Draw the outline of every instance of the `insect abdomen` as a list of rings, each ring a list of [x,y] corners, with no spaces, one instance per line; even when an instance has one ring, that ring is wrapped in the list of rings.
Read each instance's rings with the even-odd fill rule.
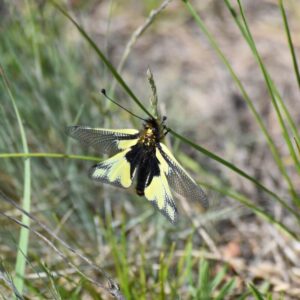
[[[143,156],[138,167],[137,174],[137,178],[136,193],[141,196],[145,195],[144,194],[144,191],[147,186],[149,186],[154,176],[160,176],[159,163],[155,155],[155,149],[153,149],[153,153],[150,152],[146,153],[144,151],[144,158]]]

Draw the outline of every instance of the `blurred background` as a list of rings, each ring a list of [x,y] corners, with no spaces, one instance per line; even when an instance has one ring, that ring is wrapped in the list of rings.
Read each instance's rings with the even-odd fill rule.
[[[87,176],[91,161],[46,157],[31,159],[31,213],[72,247],[78,249],[115,279],[128,299],[213,299],[232,278],[234,282],[224,299],[252,299],[249,283],[276,299],[299,299],[300,274],[299,209],[300,177],[285,140],[263,76],[252,52],[223,1],[193,1],[192,5],[216,40],[247,92],[280,154],[280,158],[294,189],[294,194],[273,157],[264,135],[235,82],[190,13],[183,1],[165,1],[166,7],[145,26],[151,12],[158,9],[163,1],[117,1],[75,0],[57,2],[73,17],[117,69],[128,43],[138,28],[145,29],[132,45],[121,72],[123,79],[149,110],[151,93],[146,73],[149,67],[154,75],[159,100],[158,107],[163,115],[167,115],[169,127],[244,171],[277,195],[295,211],[294,216],[267,193],[235,172],[169,135],[166,141],[176,157],[206,191],[210,202],[208,213],[200,214],[195,203],[177,201],[180,217],[179,223],[174,227],[145,200],[129,192],[95,184]],[[49,1],[5,1],[0,2],[0,61],[23,122],[30,153],[61,153],[103,157],[96,152],[68,139],[64,133],[65,127],[74,124],[111,128],[140,128],[142,124],[124,111],[105,100],[98,92],[103,88],[109,89],[115,85],[114,98],[133,112],[143,117],[143,113],[115,80],[109,70],[77,28]],[[299,90],[278,0],[244,0],[242,4],[259,53],[298,129],[300,120]],[[37,236],[31,233],[27,258],[25,295],[30,299],[72,299],[111,299],[101,290],[89,283]],[[24,153],[18,122],[5,85],[0,84],[0,153]],[[0,191],[21,205],[24,186],[24,159],[0,157]],[[3,270],[13,276],[14,272],[20,226],[1,214],[0,219],[0,251]],[[300,3],[295,0],[284,1],[296,55],[300,57]],[[106,280],[60,245],[53,242],[83,273],[101,282]],[[257,216],[259,209],[296,233],[294,237],[281,232],[272,220]],[[1,211],[19,220],[21,212],[3,201]],[[11,288],[5,281],[0,287],[1,294],[10,296]],[[37,223],[32,222],[32,227],[42,234],[48,235]],[[290,139],[298,157],[300,156],[291,132]],[[211,290],[203,290],[205,274]],[[223,276],[217,286],[212,284],[218,274]],[[255,207],[241,204],[243,199]],[[237,2],[232,0],[234,8],[238,10]]]

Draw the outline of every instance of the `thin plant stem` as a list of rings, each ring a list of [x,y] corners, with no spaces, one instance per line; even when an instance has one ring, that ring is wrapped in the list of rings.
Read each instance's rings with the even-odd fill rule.
[[[253,46],[254,55],[257,59],[265,80],[270,96],[278,118],[279,123],[282,129],[282,133],[288,147],[291,155],[298,169],[300,170],[300,164],[293,147],[286,127],[282,116],[277,103],[274,92],[273,87],[274,86],[270,79],[263,62],[257,49],[245,16],[243,8],[240,0],[237,0],[242,18],[245,26],[246,31]],[[285,169],[285,168],[282,162],[279,166],[283,176],[285,177],[289,186],[295,204],[300,205],[300,199],[298,198],[292,182]]]
[[[277,220],[272,216],[268,213],[253,203],[245,196],[226,187],[218,186],[214,184],[212,184],[200,182],[201,186],[203,186],[216,191],[221,194],[225,195],[237,201],[250,209],[261,218],[274,225],[282,232],[283,232],[295,240],[299,241],[300,239],[297,234],[293,231],[291,230],[281,222]]]
[[[169,128],[170,133],[171,133],[176,137],[188,144],[197,150],[201,152],[207,156],[220,163],[232,170],[241,176],[247,179],[263,190],[270,195],[284,207],[293,215],[295,216],[298,221],[300,221],[300,217],[296,211],[291,207],[275,193],[266,187],[253,177],[248,174],[234,165],[213,153],[202,147],[192,142],[192,141]]]
[[[30,152],[32,153],[0,153],[0,158],[56,158],[63,159],[61,158],[70,159],[74,159],[92,161],[101,161],[101,159],[97,157],[86,156],[78,155],[73,155],[61,153],[34,153]]]
[[[118,73],[121,73],[123,69],[127,59],[133,47],[139,38],[149,27],[155,20],[159,14],[163,11],[172,0],[166,0],[162,2],[162,3],[158,8],[151,10],[151,11],[145,22],[134,31],[125,47],[125,49],[122,56],[117,68]],[[113,93],[115,89],[116,84],[116,80],[114,80],[111,87],[110,92]]]
[[[84,37],[95,51],[100,58],[110,71],[118,82],[130,96],[133,100],[148,116],[152,118],[151,114],[145,107],[132,91],[114,67],[95,43],[89,36],[85,31],[68,13],[59,5],[54,1],[50,0],[53,5],[66,17],[73,23],[78,30]]]
[[[208,30],[200,17],[197,13],[194,8],[188,0],[183,0],[183,1],[198,25],[202,31],[206,36],[214,49],[227,68],[236,83],[242,94],[246,102],[254,116],[256,121],[260,127],[261,130],[265,137],[274,159],[278,167],[286,181],[291,190],[294,191],[293,185],[288,175],[284,166],[277,148],[276,148],[275,144],[263,122],[261,117],[254,107],[253,103],[240,80],[226,57],[221,50],[215,39],[212,35]]]
[[[283,111],[285,115],[287,121],[291,129],[294,136],[296,136],[298,140],[300,140],[300,136],[296,125],[294,121],[281,96],[275,84],[273,84],[274,91],[276,98],[279,103],[280,107]],[[233,7],[230,1],[231,0],[224,0],[225,3],[227,7],[238,27],[243,36],[251,49],[253,53],[254,51],[253,46],[244,26],[243,26],[241,22],[238,14]],[[270,76],[267,71],[267,73],[270,78]],[[272,82],[271,78],[270,79]]]
[[[29,235],[30,231],[26,228],[22,227],[20,231],[17,256],[15,267],[15,273],[14,284],[19,294],[23,295],[24,284],[24,280],[26,269],[26,259],[28,251],[29,243]],[[0,66],[0,72],[2,76],[4,85],[9,97],[13,107],[17,120],[18,125],[20,132],[22,145],[24,153],[28,154],[29,152],[27,140],[25,131],[19,111],[12,93],[9,86],[8,80],[1,65]],[[23,192],[22,207],[24,211],[30,213],[31,205],[31,167],[30,160],[28,157],[24,162],[24,181]],[[22,216],[22,223],[28,227],[30,227],[30,220],[27,215],[23,213]],[[16,295],[14,297],[16,300]]]
[[[299,89],[300,91],[300,73],[299,69],[296,55],[292,39],[290,31],[287,17],[285,9],[283,4],[283,0],[279,0],[279,5],[282,16],[283,21],[285,30],[287,37],[288,43],[290,50],[293,63],[294,70]]]

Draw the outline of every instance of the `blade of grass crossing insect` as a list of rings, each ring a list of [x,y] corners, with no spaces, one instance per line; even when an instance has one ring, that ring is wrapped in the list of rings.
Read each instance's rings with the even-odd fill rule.
[[[188,0],[183,0],[187,8],[190,12],[194,18],[197,24],[202,31],[206,36],[214,49],[227,68],[232,77],[236,83],[242,94],[246,102],[254,116],[256,121],[260,127],[262,132],[265,137],[274,159],[276,163],[283,175],[289,186],[291,186],[291,181],[284,167],[278,151],[275,145],[273,140],[267,130],[260,116],[256,110],[251,99],[250,98],[243,85],[234,71],[229,62],[221,50],[215,39],[212,35],[207,29],[202,20]]]
[[[18,245],[18,250],[16,263],[15,268],[16,275],[14,279],[14,283],[17,290],[22,296],[24,285],[24,279],[26,264],[26,259],[28,251],[29,237],[29,230],[24,227],[21,227]],[[3,69],[0,63],[0,72],[1,70],[4,86],[8,94],[14,110],[17,120],[20,132],[23,150],[25,153],[29,153],[27,140],[25,132],[19,111],[14,98],[9,87],[9,85]],[[31,203],[31,173],[30,160],[28,157],[24,162],[24,185],[23,194],[22,207],[26,212],[30,213]],[[22,223],[29,227],[30,225],[30,220],[26,214],[22,214]]]
[[[144,106],[138,99],[133,92],[128,86],[117,71],[109,61],[103,53],[95,43],[89,36],[85,31],[68,13],[59,5],[54,1],[50,0],[53,5],[66,17],[73,23],[80,33],[87,41],[94,50],[102,61],[107,67],[113,75],[114,77],[135,102],[149,117],[153,117],[152,116]]]
[[[293,135],[300,139],[300,136],[296,125],[292,118],[292,117],[284,102],[281,97],[276,85],[273,84],[273,87],[276,98],[280,106],[280,109],[282,109],[285,115],[287,121],[292,131]],[[254,51],[253,46],[244,26],[243,26],[241,22],[238,14],[233,7],[230,0],[224,0],[227,7],[232,16],[240,30],[243,36],[247,42],[252,51]],[[268,73],[267,71],[268,76],[270,77]]]
[[[254,40],[244,13],[243,7],[240,0],[237,0],[242,18],[244,25],[250,41],[253,47],[251,47],[260,67],[264,77],[272,102],[278,118],[278,121],[281,127],[283,136],[288,147],[291,155],[299,172],[300,172],[300,165],[297,157],[293,147],[286,127],[275,97],[273,86],[274,86],[265,68],[263,61],[259,54]],[[288,184],[294,201],[298,205],[300,205],[300,201],[296,193],[295,189],[291,180],[287,173],[283,164],[281,160],[279,165],[280,169]]]
[[[194,148],[198,151],[201,152],[207,156],[220,163],[224,165],[240,175],[241,176],[247,179],[259,187],[263,190],[270,195],[284,207],[293,215],[297,218],[298,221],[300,221],[300,217],[296,211],[292,208],[275,193],[273,192],[262,184],[257,180],[240,169],[234,165],[213,153],[198,145],[194,143],[190,140],[174,131],[171,129],[169,129],[171,134],[172,134],[179,139],[188,144]]]
[[[287,36],[288,44],[290,49],[291,55],[293,61],[293,65],[296,78],[299,87],[300,89],[300,74],[297,60],[293,43],[290,31],[287,17],[285,9],[283,4],[283,0],[279,0],[279,5],[282,16],[283,21],[285,30]]]

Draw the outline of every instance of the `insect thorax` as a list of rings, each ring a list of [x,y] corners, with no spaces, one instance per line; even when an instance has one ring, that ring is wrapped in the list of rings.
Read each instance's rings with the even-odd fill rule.
[[[144,147],[149,148],[154,148],[156,145],[160,140],[160,130],[159,125],[158,125],[156,120],[149,119],[144,125],[144,128],[141,130],[139,140],[138,142],[142,144],[143,144]]]

